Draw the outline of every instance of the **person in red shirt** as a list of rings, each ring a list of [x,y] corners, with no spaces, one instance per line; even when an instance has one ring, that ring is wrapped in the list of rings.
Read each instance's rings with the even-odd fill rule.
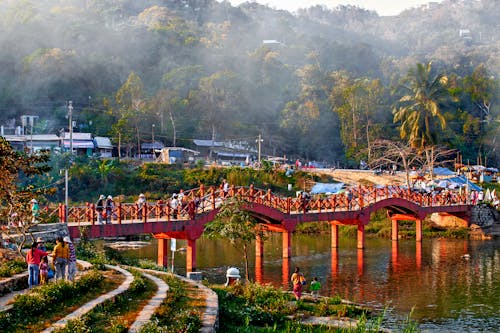
[[[29,276],[28,279],[29,288],[31,288],[38,285],[39,281],[39,267],[42,256],[48,256],[48,252],[43,251],[37,247],[39,243],[35,242],[32,245],[30,250],[28,250],[26,257],[26,262],[28,265]]]

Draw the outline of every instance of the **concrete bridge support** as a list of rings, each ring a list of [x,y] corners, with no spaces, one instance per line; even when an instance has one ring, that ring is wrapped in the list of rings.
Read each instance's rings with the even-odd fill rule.
[[[391,240],[394,241],[398,241],[398,220],[395,218],[391,218],[392,224]]]
[[[357,228],[357,248],[360,249],[364,249],[365,245],[365,228],[364,224],[360,223]]]
[[[158,255],[157,262],[158,266],[164,267],[168,267],[168,239],[164,238],[158,238]]]
[[[282,234],[283,239],[282,240],[282,246],[283,250],[282,255],[283,259],[287,258],[291,258],[291,237],[292,233],[287,231],[282,232]]]
[[[187,241],[186,262],[186,269],[188,273],[191,272],[196,271],[196,240],[188,239]]]
[[[404,214],[396,214],[391,216],[392,226],[392,232],[391,237],[392,241],[397,241],[398,239],[398,221],[401,220],[407,220],[414,221],[415,223],[416,241],[421,243],[422,239],[422,220],[418,217],[412,215]]]
[[[339,239],[338,232],[338,224],[337,224],[334,222],[330,222],[331,228],[331,248],[334,249],[338,248],[338,237]]]
[[[262,239],[259,235],[256,236],[255,245],[255,279],[257,283],[262,283],[263,281],[263,261],[264,243]]]
[[[255,245],[255,254],[256,258],[262,258],[264,253],[264,243],[262,239],[259,235],[256,236]]]
[[[418,218],[416,220],[415,218],[416,228],[416,242],[421,242],[422,240],[422,220]]]

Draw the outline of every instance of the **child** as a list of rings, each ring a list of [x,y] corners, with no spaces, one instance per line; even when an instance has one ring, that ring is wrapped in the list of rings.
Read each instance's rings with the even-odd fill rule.
[[[40,277],[40,284],[43,285],[47,284],[48,280],[48,273],[49,267],[48,260],[47,256],[43,256],[39,265]]]
[[[321,283],[319,282],[317,277],[314,277],[310,285],[311,295],[313,295],[316,300],[319,295],[319,291],[321,287]]]

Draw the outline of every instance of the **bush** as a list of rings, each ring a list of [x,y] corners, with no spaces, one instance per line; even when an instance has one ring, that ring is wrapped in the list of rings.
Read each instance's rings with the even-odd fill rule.
[[[25,261],[21,260],[12,260],[14,261],[9,261],[5,262],[1,265],[0,266],[0,277],[10,277],[16,274],[18,274],[26,271],[27,267],[27,265]]]

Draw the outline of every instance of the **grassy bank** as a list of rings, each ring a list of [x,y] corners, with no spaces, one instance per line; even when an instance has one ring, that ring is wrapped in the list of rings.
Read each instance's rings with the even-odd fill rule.
[[[227,333],[258,332],[340,332],[348,333],[353,332],[380,332],[384,314],[374,314],[367,309],[351,304],[347,304],[338,297],[328,298],[323,296],[318,300],[305,296],[299,301],[295,301],[294,297],[289,293],[273,287],[249,283],[245,285],[238,284],[230,287],[210,286],[218,293],[220,309],[220,330]],[[410,320],[403,324],[401,332],[417,332],[416,323]]]

